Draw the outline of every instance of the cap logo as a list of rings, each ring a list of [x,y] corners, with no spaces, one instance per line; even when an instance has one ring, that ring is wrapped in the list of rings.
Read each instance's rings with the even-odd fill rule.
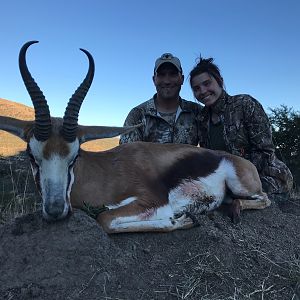
[[[169,60],[173,58],[173,55],[170,53],[167,53],[163,54],[160,58],[163,60]]]

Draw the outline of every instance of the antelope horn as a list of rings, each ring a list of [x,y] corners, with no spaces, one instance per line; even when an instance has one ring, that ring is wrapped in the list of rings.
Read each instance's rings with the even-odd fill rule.
[[[90,87],[93,80],[95,68],[94,61],[92,56],[89,52],[85,50],[80,48],[80,50],[84,52],[87,56],[89,60],[89,68],[87,74],[85,78],[81,84],[77,89],[70,99],[67,106],[63,120],[62,137],[68,142],[72,142],[75,140],[78,126],[78,116],[81,105]]]
[[[49,138],[51,131],[51,121],[49,108],[47,104],[45,97],[40,89],[34,80],[29,71],[26,62],[26,52],[29,46],[35,43],[38,43],[38,41],[29,41],[23,45],[20,51],[19,56],[19,67],[22,78],[28,92],[31,98],[34,107],[35,113],[35,118],[34,135],[37,140],[41,141],[45,141]]]

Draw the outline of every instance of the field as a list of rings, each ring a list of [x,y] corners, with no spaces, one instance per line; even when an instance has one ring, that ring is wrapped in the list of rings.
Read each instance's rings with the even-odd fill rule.
[[[23,214],[34,211],[38,208],[39,198],[36,192],[35,185],[32,176],[30,167],[25,153],[26,147],[26,143],[16,136],[0,130],[0,173],[1,177],[0,184],[1,189],[0,198],[0,222],[4,222],[10,219]],[[33,108],[14,102],[3,99],[0,99],[0,115],[12,117],[24,120],[34,120],[34,113]],[[118,138],[111,138],[107,139],[97,140],[88,142],[82,145],[82,149],[92,151],[101,151],[113,148],[118,145]]]
[[[24,120],[34,120],[34,113],[33,108],[14,102],[3,99],[0,98],[0,115],[12,117]],[[20,139],[10,134],[0,130],[0,156],[7,157],[16,155],[21,152],[26,150],[26,144]],[[100,151],[108,149],[115,147],[118,143],[118,138],[110,138],[106,139],[91,141],[86,143],[82,145],[83,150],[96,151]]]
[[[241,223],[234,225],[221,208],[212,214],[198,216],[199,226],[192,229],[166,233],[150,233],[106,235],[96,221],[80,210],[75,210],[70,218],[56,223],[48,223],[41,218],[40,199],[34,184],[28,159],[25,153],[19,151],[25,150],[25,145],[11,136],[0,132],[0,234],[0,299],[39,299],[43,300],[64,299],[181,299],[210,300],[300,300],[300,200],[296,197],[283,202],[273,202],[269,208],[259,211],[243,211]],[[113,139],[84,145],[93,151],[100,150],[115,146],[119,140]]]

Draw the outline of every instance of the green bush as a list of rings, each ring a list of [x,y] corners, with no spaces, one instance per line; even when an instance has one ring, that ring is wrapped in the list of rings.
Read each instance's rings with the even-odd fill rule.
[[[278,108],[270,109],[271,113],[269,115],[270,121],[272,125],[274,143],[276,148],[276,153],[277,157],[287,164],[293,174],[294,178],[295,187],[299,189],[300,185],[300,113],[292,108],[290,108],[285,105],[282,105]]]

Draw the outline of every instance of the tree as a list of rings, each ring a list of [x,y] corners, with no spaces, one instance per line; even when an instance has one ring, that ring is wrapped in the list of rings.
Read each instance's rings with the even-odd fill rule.
[[[293,174],[296,187],[300,187],[300,113],[292,108],[288,108],[286,105],[282,105],[278,108],[270,109],[271,113],[269,116],[272,127],[273,133],[273,138],[276,149],[276,153],[277,157],[287,164]]]

